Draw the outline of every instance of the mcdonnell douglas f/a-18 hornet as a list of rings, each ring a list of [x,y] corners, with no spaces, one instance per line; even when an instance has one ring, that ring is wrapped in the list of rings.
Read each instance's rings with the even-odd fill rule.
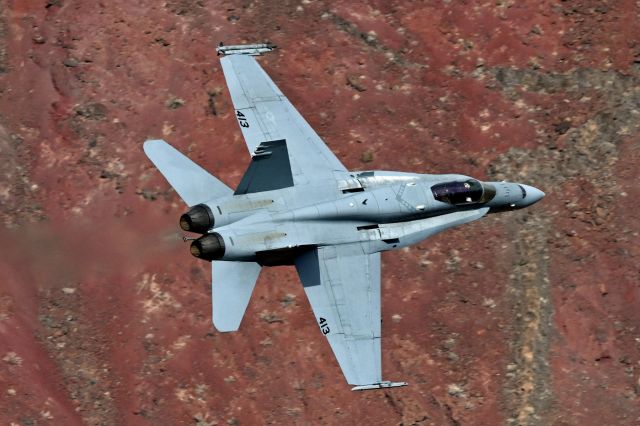
[[[251,156],[251,161],[237,188],[233,190],[162,140],[147,140],[143,150],[190,209],[179,218],[180,227],[185,231],[201,234],[190,246],[191,255],[212,263],[213,324],[221,333],[238,330],[260,271],[263,266],[295,265],[321,333],[325,335],[348,383],[356,390],[376,389],[404,386],[405,382],[382,381],[381,368],[381,252],[410,246],[447,229],[479,219],[488,214],[524,208],[538,202],[545,194],[537,188],[523,184],[507,182],[485,182],[460,174],[433,175],[385,171],[349,171],[328,148],[260,66],[254,57],[272,50],[275,46],[268,44],[220,46],[217,50],[240,128]]]

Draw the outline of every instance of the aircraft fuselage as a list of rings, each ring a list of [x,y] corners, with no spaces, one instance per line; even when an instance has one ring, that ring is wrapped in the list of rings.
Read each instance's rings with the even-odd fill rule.
[[[533,187],[509,182],[483,182],[464,175],[434,175],[376,171],[352,173],[353,180],[326,181],[326,185],[319,184],[254,193],[236,195],[204,203],[195,207],[208,209],[213,225],[205,235],[194,241],[192,249],[194,256],[208,260],[256,261],[264,265],[292,263],[300,251],[312,247],[360,242],[365,244],[369,253],[407,246],[458,224],[458,215],[460,224],[475,219],[477,214],[508,211],[526,207],[541,199],[544,194]],[[304,192],[305,197],[295,197],[298,191]],[[297,199],[306,200],[298,205]]]

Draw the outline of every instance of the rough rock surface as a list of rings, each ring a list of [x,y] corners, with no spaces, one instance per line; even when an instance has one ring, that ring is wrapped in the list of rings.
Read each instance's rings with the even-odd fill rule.
[[[0,0],[0,319],[0,421],[6,424],[215,424],[636,425],[640,423],[640,218],[635,204],[640,197],[640,3],[634,0],[514,1],[348,2],[216,2],[212,0],[123,1]],[[219,334],[210,325],[209,265],[192,258],[181,241],[176,222],[185,207],[142,154],[142,142],[149,137],[166,139],[231,185],[238,184],[248,159],[213,48],[217,42],[274,41],[282,48],[259,61],[348,168],[467,173],[482,179],[507,179],[531,183],[548,193],[542,202],[526,211],[493,216],[383,257],[383,371],[386,379],[410,381],[410,387],[385,392],[351,393],[313,319],[293,268],[271,268],[263,272],[240,333]]]

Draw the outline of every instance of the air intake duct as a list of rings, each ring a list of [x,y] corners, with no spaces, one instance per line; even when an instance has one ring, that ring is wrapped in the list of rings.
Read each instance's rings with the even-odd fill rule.
[[[210,208],[204,204],[199,204],[194,206],[181,216],[179,221],[181,229],[185,231],[204,234],[214,226],[214,217]]]
[[[213,233],[207,234],[193,241],[190,248],[190,251],[192,255],[198,258],[210,261],[220,259],[225,255],[225,244],[221,235],[215,232]]]

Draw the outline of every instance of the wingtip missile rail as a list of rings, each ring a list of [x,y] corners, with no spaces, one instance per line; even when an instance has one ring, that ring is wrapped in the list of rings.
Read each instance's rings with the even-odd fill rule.
[[[243,55],[258,56],[271,51],[278,47],[271,43],[267,42],[267,43],[254,44],[236,45],[228,45],[226,46],[221,43],[219,45],[216,49],[218,56],[223,55]]]
[[[364,385],[356,386],[351,389],[353,391],[360,391],[380,389],[400,387],[408,386],[408,382],[396,382],[384,381],[382,382],[368,385]]]

